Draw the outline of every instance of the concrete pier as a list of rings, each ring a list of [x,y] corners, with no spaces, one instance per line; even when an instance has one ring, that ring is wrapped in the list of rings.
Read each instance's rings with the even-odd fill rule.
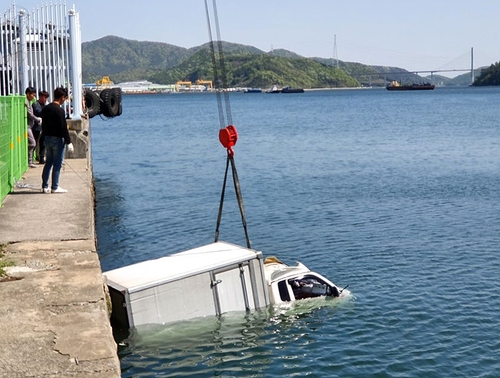
[[[8,268],[10,280],[0,282],[0,377],[120,377],[120,366],[116,346],[109,321],[103,277],[96,249],[94,218],[94,199],[93,176],[87,153],[85,158],[66,159],[60,178],[60,185],[69,192],[62,194],[41,194],[41,165],[26,172],[19,186],[6,197],[0,210],[0,252],[5,255],[1,260],[12,262],[12,266]]]

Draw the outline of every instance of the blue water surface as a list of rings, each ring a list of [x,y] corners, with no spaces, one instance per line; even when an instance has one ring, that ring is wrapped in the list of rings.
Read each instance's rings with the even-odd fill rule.
[[[389,92],[382,89],[337,90],[275,95],[234,93],[230,95],[231,115],[239,134],[235,155],[252,247],[291,263],[298,260],[342,286],[348,285],[354,297],[344,301],[308,301],[287,309],[271,308],[248,314],[237,314],[132,330],[120,348],[123,377],[279,377],[283,376],[346,377],[500,377],[500,261],[500,88],[437,88],[433,91]],[[93,164],[96,185],[98,250],[104,271],[196,247],[213,241],[227,152],[218,142],[219,118],[215,94],[124,95],[122,116],[108,120],[93,118],[91,124]],[[245,237],[232,185],[228,187],[219,239],[245,245]]]

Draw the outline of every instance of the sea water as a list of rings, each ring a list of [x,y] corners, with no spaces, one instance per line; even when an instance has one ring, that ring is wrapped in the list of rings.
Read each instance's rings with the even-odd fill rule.
[[[257,377],[305,376],[318,377],[500,377],[500,88],[437,88],[433,91],[389,92],[383,89],[338,90],[307,92],[303,94],[230,94],[230,114],[240,136],[234,149],[252,247],[292,264],[298,260],[343,287],[348,285],[353,297],[343,301],[304,301],[295,306],[205,318],[175,324],[144,327],[119,334],[122,375],[126,377],[186,376]],[[104,271],[213,242],[227,154],[217,139],[220,124],[215,94],[124,95],[122,116],[112,119],[92,118],[91,131],[96,194],[98,251]],[[245,235],[231,182],[226,193],[219,239],[245,245]]]

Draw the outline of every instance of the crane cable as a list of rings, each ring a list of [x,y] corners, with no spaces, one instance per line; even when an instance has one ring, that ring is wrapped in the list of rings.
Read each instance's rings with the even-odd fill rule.
[[[227,150],[227,155],[225,172],[222,189],[215,234],[215,243],[219,238],[225,192],[228,177],[229,165],[231,165],[234,187],[239,208],[246,239],[247,248],[251,248],[245,215],[241,189],[234,159],[234,152],[232,148],[236,143],[238,136],[236,129],[233,124],[230,105],[226,70],[219,25],[216,0],[212,0],[213,16],[216,30],[217,44],[217,52],[212,35],[212,26],[209,7],[208,0],[204,0],[208,29],[210,50],[213,69],[214,83],[213,88],[216,93],[220,125],[219,138],[220,142]],[[222,101],[222,93],[224,96],[224,107]]]

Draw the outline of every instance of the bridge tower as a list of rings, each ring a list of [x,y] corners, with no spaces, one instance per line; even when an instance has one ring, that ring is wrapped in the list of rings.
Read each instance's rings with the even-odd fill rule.
[[[471,47],[471,85],[473,84],[475,79],[474,74],[474,70],[473,53],[473,47]]]
[[[334,36],[333,57],[333,60],[332,65],[335,65],[336,68],[339,68],[339,63],[337,50],[336,33]]]

